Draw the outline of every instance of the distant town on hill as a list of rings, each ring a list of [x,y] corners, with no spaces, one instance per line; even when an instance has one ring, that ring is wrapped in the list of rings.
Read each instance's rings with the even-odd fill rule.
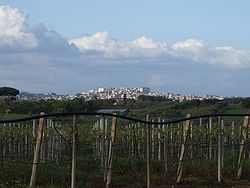
[[[222,100],[226,97],[222,96],[219,96],[210,94],[206,94],[203,96],[199,96],[192,94],[183,95],[179,94],[175,94],[168,92],[157,92],[151,91],[149,87],[136,87],[132,88],[124,87],[116,88],[112,87],[110,88],[106,88],[102,87],[95,90],[90,90],[75,94],[59,95],[53,92],[48,93],[44,93],[38,94],[26,92],[20,92],[17,97],[17,100],[27,100],[31,101],[42,100],[71,100],[77,98],[84,98],[86,101],[99,99],[102,100],[109,99],[113,99],[118,100],[126,98],[129,99],[136,99],[141,95],[160,97],[163,97],[170,100],[177,101],[187,101],[194,100],[215,99]]]

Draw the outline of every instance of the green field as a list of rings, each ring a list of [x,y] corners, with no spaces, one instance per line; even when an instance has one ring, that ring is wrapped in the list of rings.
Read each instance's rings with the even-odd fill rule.
[[[0,113],[0,120],[7,120],[20,118],[29,117],[29,115],[27,114],[11,113],[8,113],[6,116],[6,114]]]
[[[238,185],[250,187],[249,154],[246,149],[243,165],[243,173],[240,181],[236,178],[239,149],[243,119],[242,117],[225,117],[224,140],[225,144],[223,178],[222,183],[217,183],[217,165],[218,119],[214,118],[211,136],[208,130],[208,119],[204,118],[200,127],[198,119],[194,120],[192,126],[192,138],[189,129],[188,148],[183,169],[183,179],[180,184],[176,184],[177,161],[183,136],[182,127],[182,122],[169,127],[165,141],[163,137],[164,133],[162,127],[154,126],[154,130],[152,146],[154,152],[151,164],[151,173],[152,187],[230,187]],[[249,113],[249,108],[242,99],[229,99],[222,101],[217,100],[205,101],[193,101],[177,102],[160,99],[154,100],[150,98],[144,101],[136,100],[129,101],[114,106],[112,101],[84,101],[78,100],[74,101],[54,101],[18,102],[0,106],[0,120],[16,119],[37,114],[43,111],[47,114],[58,112],[58,108],[63,112],[86,111],[94,111],[101,108],[126,108],[130,110],[130,116],[145,120],[147,113],[155,122],[159,118],[167,120],[183,118],[189,113],[193,116],[208,114],[229,113]],[[112,170],[112,180],[111,187],[145,187],[147,179],[146,140],[146,130],[144,125],[133,129],[131,125],[138,125],[133,122],[118,120],[117,139],[114,145],[114,154]],[[0,132],[2,145],[0,159],[0,187],[26,187],[29,183],[36,138],[32,136],[32,120],[11,126],[2,127]],[[60,132],[65,137],[63,140],[52,126],[49,127],[43,140],[47,148],[43,151],[49,153],[44,163],[39,164],[37,184],[40,187],[70,187],[72,134],[72,117],[62,117],[52,119],[56,124]],[[93,128],[94,123],[100,121],[100,117],[94,116],[86,117],[77,117],[77,125],[79,125],[76,176],[76,187],[105,187],[103,176],[106,169],[103,165],[103,159],[100,153],[104,151],[100,148],[104,138],[103,133],[98,129]],[[163,156],[163,150],[158,148],[161,142],[161,149],[164,142],[168,142],[168,148],[167,157],[169,161],[168,166],[168,173],[165,172],[163,158],[157,160],[159,150]],[[57,161],[50,157],[60,150],[52,143],[56,140],[64,146],[60,151],[60,156]],[[110,143],[111,117],[108,121],[109,126],[107,138],[107,143]],[[212,158],[208,157],[210,138],[212,142]],[[235,121],[234,137],[231,133],[231,122]],[[10,108],[8,115],[4,112]],[[235,149],[231,149],[233,145],[237,145]]]

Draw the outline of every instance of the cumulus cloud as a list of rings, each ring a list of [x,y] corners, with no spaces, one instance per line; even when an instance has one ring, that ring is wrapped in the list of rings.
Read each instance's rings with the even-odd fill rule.
[[[69,45],[67,40],[60,36],[57,32],[53,31],[49,31],[43,24],[37,24],[33,26],[29,26],[27,23],[28,14],[18,9],[7,6],[0,6],[0,53],[14,53],[19,52],[17,53],[23,52],[54,53],[69,54],[73,52],[77,53],[78,49],[73,45]]]
[[[155,57],[161,54],[166,51],[166,44],[164,43],[156,42],[151,39],[147,38],[144,36],[135,39],[131,42],[127,42],[121,41],[111,38],[108,36],[108,32],[97,32],[96,34],[88,36],[84,36],[80,38],[70,40],[69,43],[74,45],[78,47],[81,52],[96,51],[100,52],[106,57],[113,58],[122,57],[126,58],[137,57]]]
[[[100,58],[117,60],[126,62],[130,58],[148,61],[148,59],[161,59],[161,62],[169,63],[169,60],[179,62],[184,62],[205,63],[224,67],[235,68],[243,68],[250,67],[250,50],[239,50],[229,46],[215,47],[210,47],[205,41],[194,39],[189,39],[177,42],[171,46],[169,46],[164,42],[154,41],[153,39],[143,36],[134,39],[134,40],[127,42],[109,37],[108,32],[98,32],[92,35],[87,35],[79,38],[68,40],[64,38],[55,31],[48,30],[43,24],[38,24],[31,26],[27,24],[28,14],[18,9],[7,6],[0,6],[0,53],[15,53],[17,52],[46,54],[44,55],[60,54],[63,56],[72,56],[80,55],[79,50],[83,56]]]
[[[130,42],[125,42],[114,39],[109,37],[107,32],[97,32],[96,34],[75,39],[69,41],[70,44],[75,44],[79,49],[83,53],[91,51],[94,52],[100,52],[96,54],[101,54],[105,57],[114,58],[155,58],[162,57],[166,59],[170,59],[173,61],[183,61],[184,64],[186,60],[201,63],[206,63],[212,65],[217,65],[232,68],[239,68],[250,67],[250,50],[237,50],[230,47],[211,47],[205,42],[201,40],[193,39],[189,39],[182,41],[177,42],[170,47],[167,46],[165,42],[157,42],[152,39],[148,38],[144,36],[137,38]]]
[[[209,50],[210,50],[208,46],[204,41],[193,39],[186,39],[188,40],[178,42],[173,45],[172,48],[172,55],[178,58],[189,59],[196,61],[203,61],[207,62],[207,61],[209,57]]]
[[[51,30],[49,30],[42,24],[37,24],[31,27],[30,26],[30,30],[37,39],[38,41],[38,45],[33,51],[40,53],[49,54],[59,54],[65,56],[73,56],[78,54],[79,50],[73,45],[71,45],[69,44],[67,39],[63,38],[60,34],[55,31]]]
[[[212,50],[212,55],[209,60],[209,63],[217,65],[222,65],[227,67],[236,68],[245,68],[250,67],[250,51],[244,50],[237,50],[229,46],[226,46],[222,47],[217,47]]]
[[[34,35],[30,32],[29,33],[29,28],[26,26],[27,14],[22,11],[18,10],[20,9],[15,9],[8,6],[0,6],[0,46],[3,47],[13,47],[11,46],[20,47],[33,48],[37,46],[37,40]]]
[[[226,84],[227,88],[234,88],[233,90],[228,89],[228,93],[237,93],[237,88],[245,93],[249,93],[246,87],[242,87],[238,82],[244,83],[249,77],[248,71],[250,67],[250,50],[241,50],[228,46],[211,47],[209,44],[201,40],[193,39],[189,39],[170,45],[164,42],[155,40],[145,36],[138,37],[129,41],[125,41],[110,37],[107,32],[98,32],[92,35],[86,35],[79,38],[68,40],[55,31],[49,30],[42,23],[34,25],[27,24],[28,14],[20,10],[7,6],[0,6],[0,85],[7,85],[34,92],[53,91],[64,93],[77,92],[82,89],[104,86],[110,87],[121,86],[138,86],[147,85],[156,89],[165,88],[185,92],[197,90],[210,92],[223,90],[223,85]],[[216,87],[214,83],[221,83]]]

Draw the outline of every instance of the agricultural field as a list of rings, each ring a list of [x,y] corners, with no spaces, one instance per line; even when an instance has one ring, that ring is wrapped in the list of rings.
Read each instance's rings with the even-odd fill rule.
[[[151,120],[150,129],[148,124],[121,119],[100,116],[92,117],[78,116],[76,120],[76,156],[75,183],[76,187],[104,187],[109,178],[110,187],[145,187],[147,183],[147,169],[150,164],[150,184],[154,187],[190,187],[198,185],[202,187],[213,187],[222,186],[226,187],[239,184],[248,185],[250,172],[249,168],[250,162],[249,158],[248,141],[243,139],[243,132],[244,118],[238,118],[237,122],[227,122],[223,119],[214,118],[200,118],[189,121],[181,121],[177,123],[165,124],[163,119]],[[57,117],[45,119],[45,126],[38,165],[36,186],[44,187],[70,187],[71,181],[73,136],[72,117]],[[29,185],[36,142],[39,120],[31,120],[23,122],[1,124],[1,178],[2,186],[14,186],[25,187]],[[218,156],[220,156],[221,166],[221,182],[218,184]],[[243,159],[240,179],[236,177],[239,170],[239,156]],[[219,123],[223,132],[220,143],[218,139]],[[177,172],[181,165],[181,175]],[[176,182],[180,175],[180,183]],[[186,147],[183,152],[183,143]],[[242,153],[241,146],[245,147]],[[114,125],[116,127],[114,136]],[[218,154],[220,146],[220,155]]]

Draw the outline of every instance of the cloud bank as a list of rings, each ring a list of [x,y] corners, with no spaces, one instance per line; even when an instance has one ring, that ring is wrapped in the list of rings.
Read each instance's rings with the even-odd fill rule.
[[[97,54],[102,54],[103,57],[112,58],[155,58],[164,56],[168,59],[173,59],[185,61],[191,61],[199,63],[205,63],[213,65],[216,65],[233,68],[243,68],[250,67],[250,50],[237,50],[232,47],[228,46],[211,47],[205,42],[201,40],[193,39],[189,39],[182,41],[177,42],[171,46],[169,46],[164,42],[157,42],[152,39],[148,38],[144,36],[137,38],[130,42],[125,42],[114,39],[109,37],[107,32],[97,32],[96,34],[88,36],[84,36],[80,38],[69,40],[69,44],[74,44],[83,53],[90,51],[100,52]]]
[[[196,39],[188,39],[183,41],[179,41],[171,45],[161,41],[157,41],[145,36],[141,36],[130,41],[125,41],[110,37],[107,32],[98,32],[92,35],[85,35],[79,38],[71,39],[67,39],[55,31],[49,30],[41,23],[34,25],[27,24],[28,14],[21,10],[7,6],[0,6],[0,85],[10,85],[25,90],[38,92],[43,91],[54,91],[63,93],[76,91],[103,86],[136,86],[143,85],[152,87],[157,89],[182,91],[213,92],[237,93],[230,89],[214,88],[214,82],[230,87],[241,88],[238,83],[243,81],[249,78],[247,71],[250,67],[250,50],[235,49],[230,46],[221,46],[213,47],[204,41]],[[230,76],[235,75],[234,80]],[[243,90],[244,96],[247,91]],[[186,83],[187,79],[190,83]]]

